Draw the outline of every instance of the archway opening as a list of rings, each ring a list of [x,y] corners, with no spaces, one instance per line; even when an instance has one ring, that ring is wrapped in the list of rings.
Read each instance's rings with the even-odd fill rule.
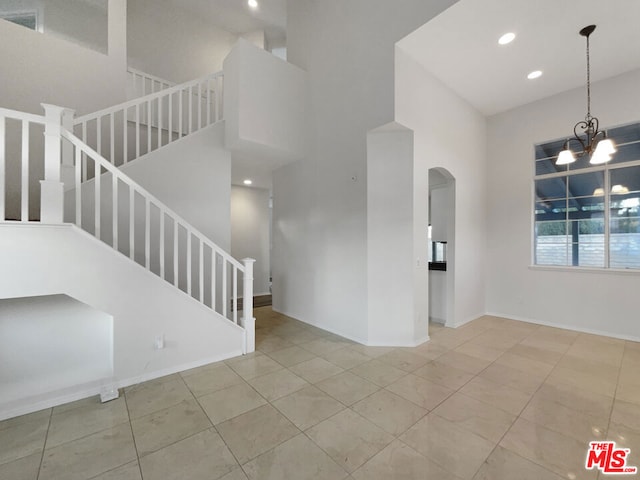
[[[455,245],[455,178],[448,170],[439,167],[429,169],[429,178],[428,219],[429,223],[428,232],[429,278],[429,321],[430,327],[435,324],[442,326],[451,326],[455,324],[454,305]]]

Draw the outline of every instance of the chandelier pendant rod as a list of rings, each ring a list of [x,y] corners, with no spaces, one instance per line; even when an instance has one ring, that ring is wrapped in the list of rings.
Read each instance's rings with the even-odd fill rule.
[[[591,103],[590,80],[590,57],[589,38],[591,31],[586,33],[586,53],[587,75],[587,120],[591,119],[591,109],[590,111]]]

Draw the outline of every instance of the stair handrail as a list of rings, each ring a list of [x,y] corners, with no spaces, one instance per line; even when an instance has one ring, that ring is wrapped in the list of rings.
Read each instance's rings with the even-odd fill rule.
[[[206,245],[244,273],[244,265],[237,260],[211,240],[204,234],[147,190],[111,163],[67,129],[62,126],[61,131],[62,136],[68,140],[83,153],[87,155],[108,172],[122,182],[135,189],[136,192],[149,201],[153,203],[162,211],[169,216],[176,220],[176,222],[186,228],[195,236],[202,240]]]
[[[6,108],[0,106],[0,117],[8,118],[30,122],[30,123],[45,124],[46,119],[44,115],[40,115],[19,111]]]
[[[115,250],[120,251],[118,241],[118,200],[119,182],[125,183],[129,190],[129,257],[135,261],[135,235],[133,230],[135,209],[135,194],[141,196],[145,203],[145,251],[145,264],[141,266],[168,282],[165,266],[165,238],[166,230],[165,215],[173,225],[173,284],[179,288],[178,272],[180,263],[178,241],[178,232],[180,227],[187,233],[186,274],[187,287],[184,292],[206,307],[244,328],[245,332],[244,354],[255,350],[255,319],[253,315],[253,269],[254,259],[248,258],[238,261],[186,220],[72,133],[62,125],[60,129],[60,138],[69,141],[75,150],[75,219],[74,223],[86,231],[91,232],[83,228],[82,215],[82,169],[86,167],[87,156],[94,162],[95,224],[93,235],[104,242],[100,232],[101,218],[101,185],[102,170],[112,175],[112,217],[113,227],[111,245]],[[151,251],[151,204],[159,211],[160,224],[159,247],[158,255],[160,266],[160,272],[153,272],[150,261]],[[211,305],[206,305],[204,288],[204,249],[206,245],[212,251],[211,290],[212,294]],[[222,259],[222,294],[220,299],[221,311],[217,311],[215,298],[217,255]],[[199,288],[195,297],[192,289],[193,239],[199,247],[197,270]],[[239,273],[242,274],[243,316],[238,319],[238,289]],[[231,293],[231,313],[227,302],[227,296]],[[232,276],[232,283],[229,291],[227,276]],[[226,270],[229,263],[231,271]]]
[[[160,88],[158,91],[177,85],[176,83],[131,67],[127,67],[127,73],[131,76],[132,82],[132,86],[135,92],[137,92],[137,87],[139,83],[137,79],[139,77],[142,82],[142,96],[146,95],[146,86],[147,80],[151,82],[151,93],[156,93],[155,84],[159,84]]]
[[[189,87],[196,86],[204,80],[224,77],[223,71],[219,71],[197,79],[178,84],[163,90],[134,99],[94,112],[75,118],[74,125],[77,126],[89,121],[130,108],[156,100],[161,97],[176,93]]]
[[[30,174],[30,164],[43,161],[43,158],[33,159],[30,146],[33,133],[30,128],[32,124],[40,126],[46,124],[45,116],[28,113],[0,107],[0,222],[11,221],[29,222],[31,202],[29,194]],[[20,172],[18,178],[10,178],[8,169],[7,156],[7,148],[11,141],[15,142],[15,147],[20,147],[20,154],[16,155],[19,168],[15,170]],[[6,210],[8,206],[6,202],[9,193],[9,189],[20,184],[19,199],[19,209],[10,213]],[[16,123],[16,133],[14,137],[9,139],[7,134],[8,120]]]
[[[174,141],[223,119],[222,93],[224,74],[220,71],[189,81],[75,118],[66,116],[63,120],[64,126],[102,156],[118,166],[137,159]]]
[[[65,203],[67,220],[102,241],[155,275],[170,283],[209,309],[219,314],[245,329],[245,354],[255,349],[255,321],[253,314],[253,259],[248,258],[238,261],[199,230],[75,135],[62,124],[69,110],[59,106],[44,104],[45,116],[0,108],[0,222],[28,222],[58,226],[65,222]],[[7,217],[5,199],[7,182],[14,180],[7,177],[8,161],[20,166],[20,198],[19,219]],[[44,125],[44,151],[29,148],[32,139],[43,137],[41,131],[30,131],[30,124]],[[92,186],[94,195],[93,212],[88,208],[83,209],[82,193]],[[110,225],[103,221],[102,210],[111,207],[112,237],[101,231],[103,225]],[[40,196],[39,210],[29,217],[31,195],[37,188]],[[103,201],[101,184],[111,180],[111,197]],[[22,133],[6,136],[7,118]],[[128,213],[120,214],[121,201],[126,199],[125,193],[129,193]],[[92,184],[82,183],[83,172],[91,169]],[[90,223],[83,221],[83,213],[93,213],[93,232]],[[32,167],[43,170],[38,176],[37,187],[32,174]],[[242,317],[238,317],[238,300],[243,295]],[[137,216],[141,206],[140,200],[144,201],[144,216]],[[7,150],[7,138],[15,140],[11,150]],[[167,269],[165,263],[173,258],[173,269]],[[205,295],[205,279],[209,280],[208,273],[211,277]],[[128,229],[128,241],[120,241]],[[159,228],[152,228],[152,222],[159,223]],[[17,154],[7,158],[7,152]],[[220,286],[221,296],[215,293]],[[238,288],[242,278],[242,291]]]

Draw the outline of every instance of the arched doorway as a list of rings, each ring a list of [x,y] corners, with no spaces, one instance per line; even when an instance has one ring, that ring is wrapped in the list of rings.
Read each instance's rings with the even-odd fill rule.
[[[448,170],[439,167],[429,169],[429,189],[428,210],[429,232],[428,236],[429,270],[429,324],[436,323],[446,326],[453,326],[455,317],[454,312],[455,238],[455,178]]]

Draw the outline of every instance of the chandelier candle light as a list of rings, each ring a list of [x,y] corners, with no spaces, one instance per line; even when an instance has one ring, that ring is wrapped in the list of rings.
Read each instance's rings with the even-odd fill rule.
[[[568,138],[565,142],[563,148],[558,157],[555,165],[566,165],[576,161],[576,156],[570,148],[570,141],[578,141],[582,147],[582,151],[577,156],[590,155],[590,164],[604,164],[611,160],[611,155],[616,152],[615,146],[612,140],[608,139],[604,131],[599,130],[599,120],[591,115],[590,68],[589,41],[589,37],[596,27],[595,25],[589,25],[580,30],[580,35],[586,37],[587,80],[587,114],[584,120],[577,123],[574,127],[574,137]],[[580,128],[582,131],[582,139],[578,132]]]

